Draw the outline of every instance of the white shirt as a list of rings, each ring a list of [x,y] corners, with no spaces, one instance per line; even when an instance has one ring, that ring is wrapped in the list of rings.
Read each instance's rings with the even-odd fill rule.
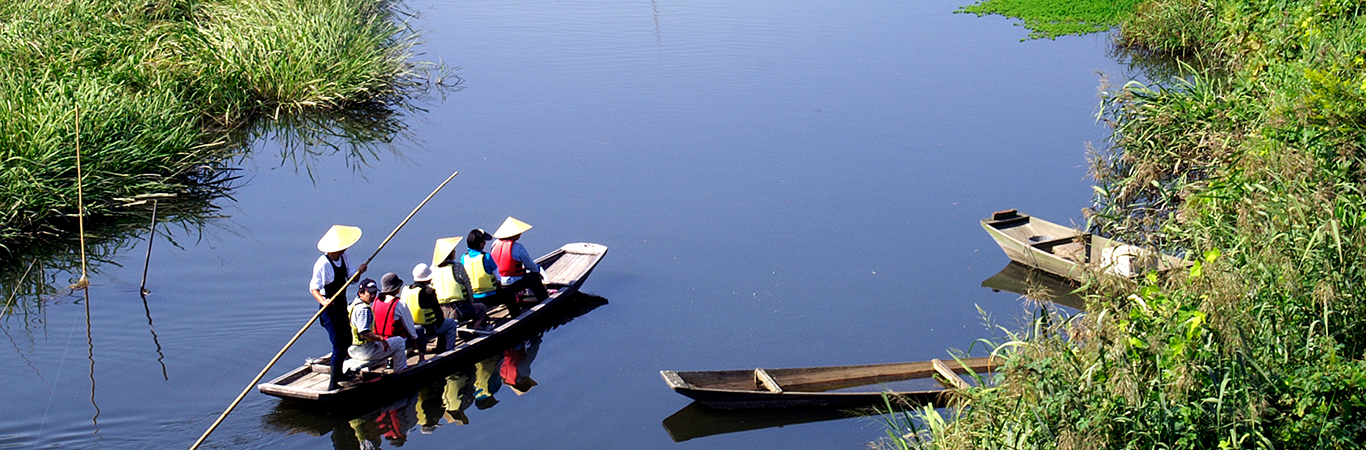
[[[314,265],[309,285],[310,290],[314,290],[323,291],[323,286],[333,281],[333,277],[334,267],[338,266],[345,263],[347,270],[345,276],[349,278],[355,272],[355,268],[350,264],[346,254],[344,252],[336,263],[330,260],[326,254],[321,255]]]

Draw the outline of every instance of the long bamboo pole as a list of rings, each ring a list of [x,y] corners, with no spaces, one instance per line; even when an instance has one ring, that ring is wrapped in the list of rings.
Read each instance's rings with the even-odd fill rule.
[[[354,282],[359,273],[359,271],[349,277],[343,287],[330,298],[301,328],[269,362],[203,434],[189,449],[194,450],[198,448],[245,396],[263,377],[266,373],[319,317],[328,305],[335,301],[338,296],[345,292],[347,287]],[[391,232],[363,264],[367,265],[408,222],[414,215],[450,181],[459,174],[457,170],[434,190]]]

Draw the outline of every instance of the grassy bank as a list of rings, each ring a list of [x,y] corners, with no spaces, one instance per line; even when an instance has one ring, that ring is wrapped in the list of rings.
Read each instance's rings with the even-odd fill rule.
[[[1041,311],[1033,328],[1011,336],[997,348],[1011,360],[994,387],[966,391],[951,418],[923,409],[902,422],[888,445],[927,448],[1359,448],[1366,439],[1366,203],[1366,31],[1360,4],[1332,1],[1149,0],[1122,24],[1118,44],[1198,62],[1186,68],[1191,75],[1149,86],[1131,84],[1109,90],[1102,116],[1114,126],[1112,147],[1092,157],[1098,192],[1093,219],[1096,231],[1160,249],[1183,252],[1194,265],[1188,270],[1126,282],[1099,280],[1088,286],[1088,313],[1069,317]]]
[[[77,212],[76,149],[81,151],[85,209],[93,222],[117,222],[130,216],[145,217],[149,198],[160,198],[164,209],[178,198],[198,202],[186,209],[202,209],[204,199],[224,195],[232,182],[223,162],[239,152],[250,124],[262,117],[277,118],[303,112],[391,107],[402,102],[404,92],[425,82],[407,61],[414,36],[396,18],[391,0],[9,0],[0,5],[0,93],[0,261],[27,245],[71,237]]]

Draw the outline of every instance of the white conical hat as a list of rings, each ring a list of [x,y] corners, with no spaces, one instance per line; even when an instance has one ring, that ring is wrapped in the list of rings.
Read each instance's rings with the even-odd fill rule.
[[[431,265],[435,266],[446,260],[453,250],[456,249],[462,238],[460,237],[449,237],[436,240],[432,261]]]
[[[333,225],[318,242],[317,247],[321,252],[328,253],[345,250],[357,242],[360,238],[362,234],[362,230],[358,227],[339,225]]]
[[[521,234],[533,227],[531,225],[509,216],[501,226],[493,233],[493,237],[497,239],[504,239]]]

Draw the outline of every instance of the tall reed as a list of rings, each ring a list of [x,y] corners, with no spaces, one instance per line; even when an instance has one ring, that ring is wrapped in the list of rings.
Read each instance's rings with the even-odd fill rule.
[[[396,4],[388,0],[93,0],[81,1],[13,0],[0,5],[0,74],[0,212],[0,262],[11,257],[14,251],[42,240],[67,236],[76,213],[74,110],[82,110],[81,141],[85,158],[87,211],[93,220],[115,220],[118,215],[136,214],[148,198],[174,199],[220,194],[230,187],[226,159],[244,151],[243,132],[257,118],[329,110],[388,108],[403,104],[404,96],[424,87],[430,72],[408,62],[415,36],[395,13]]]
[[[1149,0],[1122,26],[1118,44],[1146,52],[1198,59],[1177,78],[1107,89],[1102,115],[1114,128],[1110,147],[1094,153],[1092,161],[1097,184],[1091,231],[1185,255],[1190,266],[1184,271],[1145,275],[1133,281],[1099,278],[1089,286],[1087,312],[1073,317],[1045,311],[1034,318],[1035,331],[1009,334],[996,349],[1010,358],[994,386],[963,392],[973,404],[927,438],[904,441],[914,448],[1359,448],[1366,439],[1366,267],[1366,31],[1362,5],[1348,1],[1288,0]]]

